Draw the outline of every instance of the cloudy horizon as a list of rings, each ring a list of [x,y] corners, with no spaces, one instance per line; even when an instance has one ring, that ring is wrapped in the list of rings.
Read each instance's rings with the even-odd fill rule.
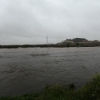
[[[46,42],[46,36],[48,36],[48,42],[51,43],[56,43],[61,42],[61,41],[66,39],[81,38],[85,38],[89,40],[100,40],[100,27],[99,29],[100,23],[100,12],[99,14],[100,8],[100,1],[98,0],[83,0],[85,1],[79,0],[0,0],[0,45],[9,44],[45,44]]]

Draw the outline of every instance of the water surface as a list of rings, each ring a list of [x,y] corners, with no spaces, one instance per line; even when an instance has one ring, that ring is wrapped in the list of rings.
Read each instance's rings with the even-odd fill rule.
[[[42,91],[45,87],[46,85],[59,84],[66,86],[70,83],[74,83],[77,88],[78,88],[84,85],[86,81],[92,77],[95,73],[99,73],[100,71],[100,47],[83,47],[75,48],[77,47],[73,48],[28,48],[8,49],[0,49],[0,96],[8,96],[19,95],[29,93],[34,93]]]

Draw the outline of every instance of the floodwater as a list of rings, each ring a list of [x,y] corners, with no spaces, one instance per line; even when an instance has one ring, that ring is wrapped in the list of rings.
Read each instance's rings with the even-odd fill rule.
[[[44,90],[45,86],[54,84],[58,84],[66,86],[70,83],[74,83],[76,87],[77,88],[78,88],[84,85],[95,73],[99,73],[100,71],[100,47],[86,47],[80,48],[82,47],[76,48],[77,47],[73,48],[28,48],[8,49],[0,49],[0,96],[8,96],[19,95],[29,93],[34,93],[39,92]]]

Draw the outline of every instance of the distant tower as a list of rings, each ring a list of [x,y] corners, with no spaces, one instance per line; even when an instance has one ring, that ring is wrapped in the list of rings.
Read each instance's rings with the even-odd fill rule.
[[[46,36],[46,42],[48,45],[48,36]]]

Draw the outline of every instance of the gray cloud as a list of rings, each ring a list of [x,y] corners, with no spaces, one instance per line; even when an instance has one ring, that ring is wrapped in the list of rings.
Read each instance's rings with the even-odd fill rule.
[[[98,0],[83,0],[85,1],[77,0],[0,0],[0,44],[37,44],[46,43],[46,36],[50,37],[49,38],[49,43],[56,43],[63,40],[67,38],[71,38],[80,37],[86,38],[90,40],[98,39],[99,41],[100,33],[100,27],[99,29],[100,23],[100,13],[99,15],[100,7],[100,1]]]

